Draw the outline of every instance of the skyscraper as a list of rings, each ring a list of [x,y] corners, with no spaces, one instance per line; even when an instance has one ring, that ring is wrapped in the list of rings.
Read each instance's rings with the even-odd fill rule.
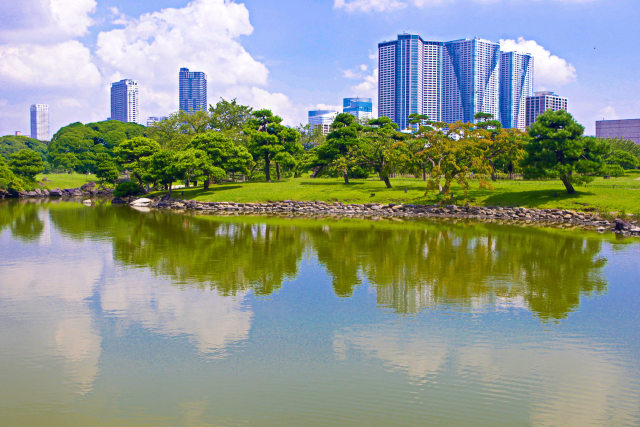
[[[187,68],[181,68],[179,72],[179,110],[188,112],[199,111],[206,111],[207,107],[207,78],[205,72],[192,72]]]
[[[111,88],[111,120],[117,120],[125,122],[130,122],[137,123],[139,115],[139,98],[138,85],[136,81],[128,79],[124,79],[117,82],[112,83]]]
[[[336,111],[328,110],[312,110],[308,112],[308,122],[312,127],[316,127],[320,128],[323,134],[328,134],[330,130],[331,125],[335,119],[338,113]]]
[[[353,115],[360,120],[368,120],[372,118],[372,102],[371,98],[360,98],[357,97],[353,98],[343,98],[343,113],[348,113]]]
[[[31,137],[43,141],[47,141],[50,139],[49,116],[49,106],[46,104],[33,104],[30,108],[30,117]]]
[[[500,66],[500,115],[499,119],[503,127],[508,128],[517,128],[523,130],[526,128],[526,113],[527,97],[532,96],[533,84],[533,59],[532,55],[515,52],[502,52]]]
[[[413,113],[427,115],[431,120],[452,123],[456,121],[475,122],[474,115],[479,112],[492,114],[495,119],[501,119],[501,54],[499,44],[478,38],[457,40],[445,42],[425,41],[418,35],[400,34],[397,40],[379,43],[379,96],[378,115],[390,117],[402,130],[408,126],[408,116]],[[530,55],[510,54],[505,57],[514,60],[514,67],[509,67],[504,74],[518,81],[510,99],[518,111],[519,121],[524,114],[523,102],[518,94],[528,95],[533,81],[531,61],[527,62],[525,58],[531,59]]]
[[[526,98],[526,125],[527,129],[532,123],[534,123],[539,115],[550,109],[554,111],[561,110],[567,111],[567,105],[568,103],[567,98],[561,97],[550,91],[542,91],[538,92],[535,92],[534,95]]]

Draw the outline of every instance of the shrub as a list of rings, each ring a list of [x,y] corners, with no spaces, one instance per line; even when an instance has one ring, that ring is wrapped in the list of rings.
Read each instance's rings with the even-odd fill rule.
[[[116,197],[125,197],[138,195],[143,193],[143,191],[138,184],[132,181],[123,181],[115,187],[113,195]]]
[[[605,176],[609,176],[616,177],[624,176],[625,174],[624,170],[622,166],[616,164],[614,165],[608,164],[610,165],[604,165],[601,172],[601,175]]]

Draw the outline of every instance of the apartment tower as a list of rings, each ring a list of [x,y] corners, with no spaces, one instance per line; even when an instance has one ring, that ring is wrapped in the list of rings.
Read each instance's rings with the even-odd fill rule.
[[[117,82],[112,83],[111,88],[111,120],[118,120],[124,122],[129,122],[138,123],[139,113],[139,96],[138,85],[136,81],[129,79],[124,79]]]
[[[188,112],[199,111],[206,111],[208,106],[207,101],[207,78],[205,72],[193,72],[186,68],[181,68],[179,72],[179,110]]]
[[[47,141],[50,139],[49,116],[49,106],[46,104],[34,104],[30,106],[30,116],[31,138],[37,139],[43,141]]]

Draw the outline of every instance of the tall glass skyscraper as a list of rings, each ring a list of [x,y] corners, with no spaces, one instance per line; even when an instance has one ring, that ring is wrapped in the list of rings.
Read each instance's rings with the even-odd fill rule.
[[[444,42],[423,40],[419,35],[401,34],[397,40],[379,43],[379,96],[378,115],[390,117],[402,129],[408,128],[408,116],[413,113],[427,115],[431,120],[452,123],[456,121],[474,122],[474,115],[479,112],[490,113],[498,121],[501,117],[501,81],[515,80],[519,82],[514,93],[523,95],[511,99],[514,106],[520,106],[531,90],[533,79],[532,61],[524,67],[525,57],[531,59],[530,55],[514,54],[510,56],[522,61],[504,72],[514,73],[502,78],[501,72],[501,54],[499,44],[476,38]],[[518,112],[518,124],[523,113]]]
[[[46,104],[33,104],[30,108],[30,116],[31,138],[37,139],[43,141],[47,141],[50,139],[49,116],[49,106]]]
[[[205,72],[192,72],[187,68],[181,68],[179,72],[179,110],[188,112],[199,111],[206,111],[208,106],[207,101],[207,78]]]
[[[343,98],[343,113],[348,113],[353,115],[360,120],[368,120],[372,118],[372,98],[360,98],[357,97],[353,98]]]
[[[556,111],[561,110],[567,111],[568,100],[564,97],[562,97],[550,91],[540,91],[533,94],[533,95],[526,98],[526,126],[527,128],[536,121],[538,116],[548,110]]]
[[[124,79],[120,81],[112,83],[111,88],[111,120],[117,120],[125,122],[129,122],[138,123],[139,113],[139,95],[137,82],[129,79]]]
[[[334,121],[337,115],[337,111],[327,110],[309,110],[308,113],[308,122],[312,127],[319,128],[325,135],[329,133],[331,125]]]
[[[527,125],[527,97],[532,96],[533,86],[533,66],[534,64],[532,55],[515,52],[501,52],[500,75],[500,115],[499,119],[503,127],[508,128],[517,128],[525,131]]]

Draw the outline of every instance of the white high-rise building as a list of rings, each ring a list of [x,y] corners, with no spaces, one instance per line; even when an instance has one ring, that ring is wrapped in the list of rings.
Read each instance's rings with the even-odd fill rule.
[[[379,88],[378,117],[390,117],[402,130],[409,126],[408,116],[413,113],[428,116],[430,120],[451,123],[458,121],[475,122],[474,115],[479,112],[489,113],[498,121],[501,116],[501,93],[511,88],[503,89],[501,75],[501,54],[499,44],[478,38],[457,40],[447,42],[425,41],[418,35],[400,34],[397,40],[379,43]],[[510,101],[513,105],[504,107],[509,110],[508,116],[512,115],[511,109],[516,108],[518,127],[524,116],[524,99],[530,93],[533,82],[533,61],[526,62],[524,58],[532,59],[530,55],[513,53],[505,56],[510,59],[514,58],[514,66],[505,71],[506,81],[516,81]]]
[[[50,139],[49,116],[49,106],[46,104],[33,104],[30,108],[30,117],[31,137],[43,141],[47,141]]]
[[[533,86],[533,56],[529,54],[525,54],[516,52],[501,52],[500,75],[500,115],[499,119],[504,128],[514,128],[525,130],[527,125],[526,120],[527,97],[532,96]]]
[[[111,88],[111,120],[117,120],[125,122],[129,122],[138,123],[139,115],[139,98],[138,85],[136,81],[128,79],[124,79],[120,81],[112,83]]]

